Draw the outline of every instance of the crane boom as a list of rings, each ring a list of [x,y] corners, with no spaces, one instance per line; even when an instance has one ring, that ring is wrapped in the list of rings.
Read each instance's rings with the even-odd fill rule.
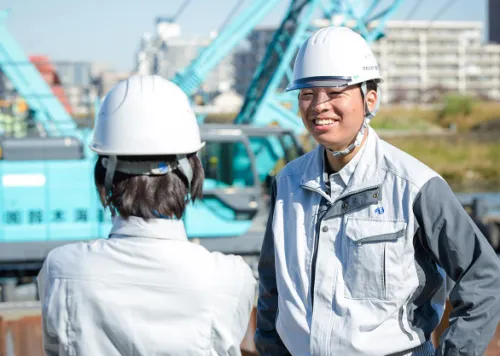
[[[355,22],[353,28],[359,32],[370,43],[381,37],[387,20],[404,0],[395,0],[383,11],[374,17],[371,13],[380,5],[381,0],[375,0],[360,14],[356,14],[353,4],[348,1],[292,0],[290,7],[258,67],[245,97],[245,101],[234,123],[264,126],[277,122],[282,127],[294,130],[298,134],[303,133],[304,128],[300,120],[297,116],[296,94],[284,93],[280,86],[283,81],[290,82],[292,73],[291,63],[299,47],[311,32],[317,29],[312,20],[315,13],[320,10],[326,20],[331,20],[333,15],[341,15],[343,19],[343,24]],[[378,19],[377,25],[369,31],[368,24]],[[304,17],[299,19],[300,14]]]
[[[201,51],[197,57],[186,68],[175,75],[172,81],[181,87],[188,96],[193,95],[196,90],[209,74],[211,70],[225,58],[252,30],[264,17],[280,3],[280,0],[254,0],[248,8],[233,19],[214,40],[211,44]]]
[[[372,16],[371,20],[380,19],[379,24],[369,32],[366,20],[379,4],[379,0],[372,0],[372,5],[360,14],[356,14],[353,3],[347,1],[299,0],[292,0],[285,16],[282,21],[256,70],[250,86],[246,94],[243,106],[235,119],[233,123],[257,126],[268,126],[272,124],[276,124],[297,134],[305,133],[305,129],[300,119],[297,115],[298,110],[296,93],[285,93],[282,89],[282,85],[291,81],[292,71],[292,61],[299,47],[312,32],[320,26],[326,25],[325,21],[315,26],[313,22],[314,17],[319,11],[329,23],[334,15],[341,15],[343,19],[343,24],[348,24],[361,33],[369,43],[381,37],[386,19],[393,13],[403,0],[396,0],[383,12],[377,16]],[[283,147],[274,137],[269,137],[264,146],[273,151],[274,155],[267,154],[266,150],[259,147],[262,143],[254,144],[260,177],[265,177],[286,153],[287,147]]]
[[[10,33],[4,24],[8,14],[8,10],[2,10],[0,13],[0,68],[2,71],[12,83],[20,96],[24,98],[28,105],[35,113],[35,119],[42,125],[45,132],[48,136],[52,136],[71,135],[78,136],[76,124],[70,115],[59,100],[53,93],[50,87],[40,74],[35,66],[28,58],[18,43]]]

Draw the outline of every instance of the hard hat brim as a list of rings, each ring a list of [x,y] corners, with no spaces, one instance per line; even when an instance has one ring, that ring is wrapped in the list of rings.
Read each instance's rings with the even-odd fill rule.
[[[374,80],[378,84],[383,83],[384,81],[383,77],[381,76],[377,78],[358,81],[353,81],[351,80],[347,82],[344,80],[337,80],[333,79],[329,80],[312,80],[315,78],[306,78],[299,80],[295,81],[285,88],[286,92],[297,90],[309,88],[325,87],[334,88],[340,88],[349,86],[359,84],[366,81]],[[352,78],[350,77],[342,77],[345,78]]]
[[[118,152],[113,150],[109,150],[105,148],[100,149],[91,144],[89,147],[92,151],[100,155],[128,156],[157,156],[155,155],[162,156],[182,154],[188,154],[195,153],[201,150],[205,146],[206,142],[201,142],[201,143],[194,148],[194,149],[175,151],[172,150],[168,152],[153,151],[147,150],[149,151],[144,151],[130,150],[132,151],[121,150]]]
[[[320,76],[316,77],[312,77],[297,79],[286,88],[286,92],[301,89],[319,87],[326,87],[339,88],[349,86],[352,82],[352,77],[348,76]]]

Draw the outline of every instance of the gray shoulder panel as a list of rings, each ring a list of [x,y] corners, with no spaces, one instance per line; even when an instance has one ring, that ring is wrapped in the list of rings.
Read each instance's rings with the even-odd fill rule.
[[[257,349],[260,355],[285,355],[289,354],[276,330],[276,320],[278,309],[278,294],[276,282],[274,244],[274,236],[272,228],[277,189],[276,180],[273,180],[271,191],[271,201],[269,215],[258,265],[259,281],[259,296],[257,306],[257,322],[254,340]]]
[[[414,157],[383,140],[381,140],[385,154],[385,165],[384,169],[401,178],[409,182],[419,189],[427,182],[431,179],[439,176],[435,171]]]
[[[442,267],[450,278],[456,283],[449,296],[450,301],[453,306],[453,311],[450,317],[450,326],[446,332],[440,347],[440,353],[447,355],[482,355],[486,349],[497,327],[500,317],[500,261],[484,236],[469,216],[444,180],[436,177],[429,180],[421,189],[414,202],[413,209],[420,231],[434,261]]]

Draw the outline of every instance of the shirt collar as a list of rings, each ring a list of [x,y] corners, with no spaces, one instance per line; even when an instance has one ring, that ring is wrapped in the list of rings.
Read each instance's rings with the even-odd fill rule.
[[[326,159],[326,155],[330,153],[325,149],[323,157],[323,170],[324,182],[328,182],[332,176],[336,175],[340,177],[345,186],[347,186],[362,156],[368,141],[368,136],[360,148],[360,149],[350,161],[338,172],[333,173],[329,176],[327,172],[326,165],[327,160]]]
[[[114,218],[112,229],[109,234],[109,237],[141,237],[163,239],[187,241],[187,237],[183,221],[182,220],[166,219],[150,219],[147,221],[138,217],[132,216],[126,219],[119,217]]]

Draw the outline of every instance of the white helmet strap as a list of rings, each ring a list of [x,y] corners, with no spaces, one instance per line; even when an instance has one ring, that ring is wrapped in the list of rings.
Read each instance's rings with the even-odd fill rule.
[[[179,165],[179,168],[183,174],[184,174],[187,179],[188,183],[188,194],[190,194],[191,190],[191,184],[193,176],[193,173],[191,165],[186,155],[177,155],[177,161]]]
[[[327,148],[327,151],[331,153],[335,157],[340,157],[345,156],[352,152],[355,148],[360,146],[363,140],[365,129],[369,126],[371,119],[375,116],[378,111],[380,106],[379,88],[377,85],[377,101],[374,110],[370,111],[366,98],[368,90],[366,82],[361,83],[361,89],[362,97],[364,104],[364,108],[365,116],[362,124],[353,142],[345,149],[341,151],[334,151]]]
[[[102,163],[106,170],[105,181],[105,187],[106,195],[107,195],[111,192],[113,180],[117,165],[118,161],[116,155],[110,155],[109,158],[103,158]]]
[[[172,162],[158,161],[132,161],[118,160],[116,155],[111,155],[107,158],[102,158],[102,166],[106,169],[105,182],[105,188],[107,193],[111,192],[112,186],[113,178],[116,171],[129,174],[140,175],[164,175],[178,168],[186,177],[188,184],[188,195],[191,190],[191,184],[193,176],[193,172],[189,161],[186,154],[180,154],[176,156],[176,161]]]

